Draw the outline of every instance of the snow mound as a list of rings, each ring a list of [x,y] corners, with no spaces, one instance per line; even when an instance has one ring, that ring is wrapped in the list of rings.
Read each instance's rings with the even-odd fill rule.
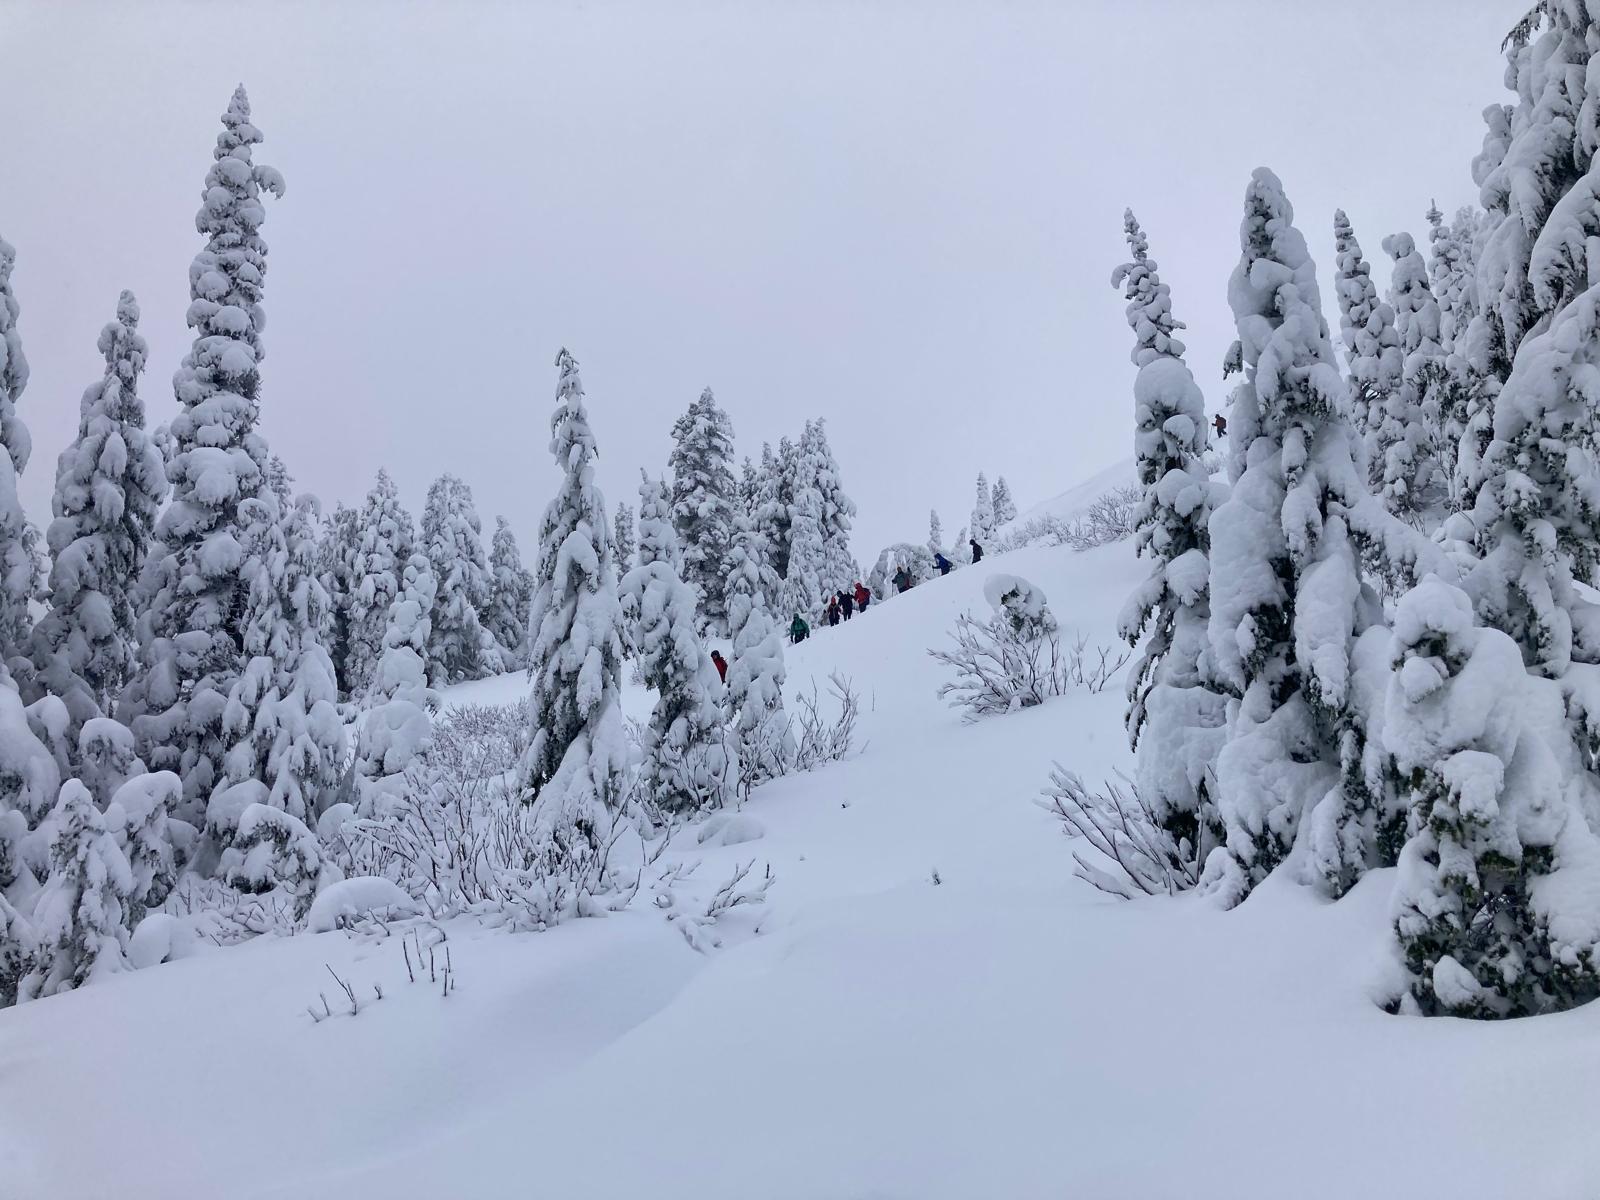
[[[307,929],[314,933],[327,932],[338,928],[345,920],[375,912],[391,915],[415,915],[421,911],[417,903],[394,883],[381,877],[360,876],[333,883],[318,893],[307,916]]]

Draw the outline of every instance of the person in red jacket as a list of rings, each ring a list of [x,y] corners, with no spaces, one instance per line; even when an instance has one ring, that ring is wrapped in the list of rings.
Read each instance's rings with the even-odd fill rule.
[[[869,590],[865,588],[863,584],[858,581],[855,586],[854,591],[854,596],[857,608],[863,612],[867,609],[872,598]]]
[[[728,665],[720,652],[715,649],[711,651],[710,658],[718,671],[720,679],[725,683]]]

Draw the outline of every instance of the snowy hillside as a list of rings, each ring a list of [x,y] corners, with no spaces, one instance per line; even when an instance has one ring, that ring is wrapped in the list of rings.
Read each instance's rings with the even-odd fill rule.
[[[863,692],[862,749],[848,761],[760,787],[741,815],[701,846],[691,824],[655,869],[696,859],[702,893],[749,859],[777,875],[766,904],[716,929],[724,944],[698,952],[644,896],[628,912],[516,935],[457,920],[444,928],[457,989],[408,980],[408,936],[304,935],[205,952],[0,1014],[0,1195],[7,1197],[696,1197],[1424,1197],[1589,1196],[1600,1173],[1600,1011],[1595,1007],[1534,1021],[1482,1022],[1386,1016],[1368,999],[1366,966],[1382,943],[1392,871],[1374,872],[1337,905],[1272,878],[1232,913],[1199,898],[1113,902],[1071,877],[1069,847],[1034,799],[1056,760],[1095,780],[1128,765],[1120,684],[968,726],[934,694],[946,671],[927,655],[963,608],[982,609],[985,577],[1006,570],[1042,584],[1064,628],[1110,643],[1117,609],[1143,571],[1127,542],[1080,554],[1040,548],[997,557],[889,601],[789,653],[790,693],[842,670]],[[452,699],[480,703],[518,698],[526,682],[515,674],[455,688]],[[373,1001],[344,1016],[335,974]]]

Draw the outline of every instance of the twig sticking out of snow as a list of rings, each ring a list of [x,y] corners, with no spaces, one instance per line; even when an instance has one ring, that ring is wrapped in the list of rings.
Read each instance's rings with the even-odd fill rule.
[[[1086,859],[1082,854],[1074,850],[1075,874],[1103,892],[1126,899],[1141,895],[1170,895],[1197,885],[1199,864],[1187,859],[1131,784],[1126,791],[1109,780],[1104,792],[1090,792],[1077,774],[1056,766],[1040,806],[1060,820],[1069,836],[1083,838],[1120,872],[1120,876]]]

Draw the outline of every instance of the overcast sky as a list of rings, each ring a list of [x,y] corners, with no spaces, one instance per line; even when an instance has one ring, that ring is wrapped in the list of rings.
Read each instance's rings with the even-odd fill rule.
[[[1475,198],[1469,172],[1485,105],[1505,99],[1498,45],[1527,0],[1012,3],[271,4],[7,3],[0,20],[0,232],[19,252],[13,279],[33,379],[21,403],[36,449],[22,488],[33,519],[46,523],[56,455],[76,429],[79,396],[102,368],[94,341],[123,287],[139,294],[152,357],[143,389],[153,425],[174,412],[170,379],[186,347],[187,265],[201,243],[192,223],[223,108],[242,79],[266,141],[255,156],[284,172],[287,197],[269,204],[262,430],[305,490],[355,502],[387,464],[417,516],[430,478],[449,470],[470,482],[488,530],[497,512],[511,517],[527,552],[556,477],[547,448],[557,349],[566,344],[581,362],[608,501],[636,500],[637,469],[663,470],[672,419],[709,384],[732,416],[743,455],[821,415],[860,513],[853,550],[866,567],[887,541],[924,539],[929,506],[939,507],[950,535],[968,520],[975,473],[1005,474],[1024,509],[1131,453],[1131,338],[1108,274],[1123,257],[1121,211],[1135,208],[1189,330],[1190,362],[1214,410],[1226,400],[1219,364],[1232,335],[1224,292],[1250,169],[1268,164],[1284,179],[1332,307],[1332,209],[1342,205],[1383,278],[1382,235],[1409,228],[1424,245],[1429,198],[1448,211]]]

